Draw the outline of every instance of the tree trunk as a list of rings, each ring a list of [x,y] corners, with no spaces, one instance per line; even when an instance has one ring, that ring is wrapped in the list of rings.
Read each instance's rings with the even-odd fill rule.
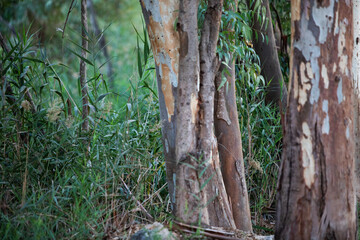
[[[226,76],[228,83],[228,90],[225,85],[216,92],[215,107],[215,126],[216,136],[218,140],[219,152],[221,163],[221,168],[227,193],[229,197],[235,222],[238,229],[252,232],[251,217],[245,175],[243,157],[241,136],[237,109],[235,89],[235,65],[233,60],[229,65],[231,68]],[[216,77],[216,89],[218,89],[221,83],[221,70],[226,66],[222,64],[221,68]]]
[[[215,77],[220,65],[216,55],[216,50],[220,24],[223,1],[209,0],[201,35],[201,40],[199,45],[197,22],[198,0],[171,1],[160,0],[154,1],[140,0],[147,27],[156,65],[160,104],[160,108],[167,175],[169,190],[175,216],[181,221],[194,224],[200,224],[236,228],[232,206],[238,207],[237,203],[230,203],[224,184],[223,178],[220,168],[218,146],[214,131]],[[246,196],[245,200],[233,198],[246,206],[238,210],[247,209],[243,214],[249,219],[242,229],[251,231],[251,225],[245,180],[243,179],[242,185],[232,187],[242,189],[242,196]],[[239,148],[235,153],[239,162],[237,166],[240,172],[244,173],[241,152],[241,139],[236,139]],[[234,123],[238,124],[237,113],[231,111]],[[235,94],[233,101],[231,107],[236,109]],[[177,32],[173,27],[177,21]],[[229,163],[236,164],[232,159]]]
[[[354,0],[353,5],[353,13],[354,35],[354,41],[353,60],[353,64],[354,94],[355,92],[354,101],[354,118],[355,140],[356,146],[355,150],[356,178],[357,193],[357,197],[360,198],[360,151],[360,116],[359,118],[360,110],[359,112],[360,104],[360,14],[359,16],[360,8],[360,0]]]
[[[140,0],[143,14],[146,24],[155,61],[160,110],[160,117],[162,125],[162,140],[164,148],[164,155],[166,167],[166,174],[170,197],[173,207],[175,202],[175,190],[174,186],[177,177],[175,173],[176,168],[175,155],[175,135],[176,125],[175,100],[177,95],[178,77],[179,53],[180,45],[178,32],[175,30],[174,25],[178,18],[179,0]]]
[[[282,76],[274,34],[271,15],[268,0],[262,0],[261,7],[266,13],[267,24],[262,24],[262,22],[258,20],[258,16],[255,14],[254,18],[253,27],[254,28],[253,39],[254,48],[256,52],[260,59],[261,67],[261,73],[264,77],[267,86],[266,91],[266,102],[269,103],[273,102],[279,105],[281,109],[285,110],[287,103],[287,88]],[[268,42],[263,38],[261,34],[262,34],[268,38]],[[250,7],[251,0],[248,3]]]
[[[177,109],[176,153],[177,171],[176,208],[175,215],[183,221],[195,224],[200,222],[202,224],[231,228],[235,228],[235,224],[226,192],[221,172],[216,138],[214,134],[214,113],[215,75],[219,67],[219,62],[216,56],[216,49],[220,25],[223,1],[209,0],[202,31],[200,45],[198,43],[197,13],[198,7],[198,0],[185,0],[180,2],[178,28],[180,39],[179,81]]]
[[[352,103],[353,90],[351,73],[353,44],[352,21],[352,5],[350,1],[340,1],[330,0],[326,1],[304,0],[300,1],[292,0],[292,42],[290,67],[291,71],[289,101],[286,116],[283,157],[280,169],[278,188],[276,225],[275,238],[280,239],[355,239],[356,233],[356,218],[355,213],[356,205],[353,182],[354,178],[354,121]]]
[[[82,117],[83,119],[82,130],[86,132],[89,130],[89,120],[88,122],[89,109],[88,90],[86,78],[86,64],[84,60],[80,58],[80,80],[82,99]],[[87,17],[87,0],[81,0],[81,12],[82,34],[82,46],[81,57],[86,58],[87,53],[86,51],[88,48],[87,34],[88,30]]]
[[[246,181],[245,177],[243,157],[241,135],[239,123],[236,99],[235,82],[235,60],[231,56],[228,64],[222,64],[215,78],[215,85],[217,90],[215,94],[215,115],[214,117],[215,131],[218,142],[219,154],[224,182],[229,199],[235,223],[237,228],[244,231],[252,232],[251,216],[250,211]],[[237,3],[236,0],[233,4],[229,4],[227,10],[236,11],[237,7]],[[227,80],[227,84],[220,88],[222,80],[222,74],[224,74]],[[227,27],[226,31],[233,31],[232,27]],[[223,72],[226,67],[228,71]]]

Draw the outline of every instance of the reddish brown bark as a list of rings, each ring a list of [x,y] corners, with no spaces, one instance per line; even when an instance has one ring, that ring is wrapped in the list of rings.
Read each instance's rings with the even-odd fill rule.
[[[284,149],[278,185],[277,213],[275,238],[280,239],[355,239],[356,233],[356,221],[355,210],[356,204],[354,190],[354,140],[352,96],[353,95],[351,69],[353,44],[352,6],[350,1],[338,1],[292,0],[292,32],[291,73],[290,90],[284,140]]]
[[[359,16],[360,8],[360,0],[353,0],[353,13],[354,35],[353,66],[354,91],[355,95],[354,100],[354,120],[355,138],[356,148],[355,152],[356,174],[357,198],[360,199],[360,116],[359,118],[360,110],[360,14]]]
[[[216,136],[218,140],[219,152],[221,163],[221,168],[227,193],[229,197],[235,222],[238,229],[251,232],[252,230],[250,211],[244,168],[241,137],[236,100],[235,89],[235,66],[234,62],[228,66],[230,66],[229,72],[226,76],[228,83],[227,88],[224,86],[217,91],[215,106],[215,126]],[[221,83],[221,70],[220,70],[216,78],[216,88],[218,89]],[[226,65],[222,65],[221,69],[225,66]]]
[[[254,24],[253,26],[254,30],[253,39],[254,49],[259,57],[261,65],[261,73],[264,77],[265,81],[267,85],[266,92],[266,99],[265,97],[267,103],[274,103],[280,106],[281,109],[286,110],[287,98],[287,87],[283,79],[278,56],[278,52],[276,46],[271,14],[268,0],[262,0],[261,7],[263,11],[264,9],[266,20],[266,24],[258,20],[259,15],[255,14],[254,19]],[[251,1],[248,2],[249,6]]]

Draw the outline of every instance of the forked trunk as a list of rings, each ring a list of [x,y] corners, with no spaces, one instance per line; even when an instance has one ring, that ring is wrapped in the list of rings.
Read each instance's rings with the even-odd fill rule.
[[[214,110],[215,76],[220,64],[216,56],[216,50],[222,10],[223,1],[209,0],[201,35],[200,46],[198,42],[197,13],[198,7],[198,0],[186,0],[180,2],[178,29],[180,37],[179,84],[177,104],[176,159],[177,165],[176,210],[175,215],[183,221],[231,228],[236,228],[225,188],[220,167],[217,143],[214,132]]]
[[[198,37],[197,19],[198,13],[198,0],[170,1],[160,0],[154,1],[142,0],[141,3],[155,59],[159,92],[163,139],[169,189],[175,215],[180,221],[196,224],[201,224],[234,228],[239,225],[241,229],[251,231],[251,225],[245,180],[239,181],[240,186],[234,186],[235,192],[239,189],[245,199],[231,198],[231,204],[225,188],[219,160],[218,145],[214,131],[215,78],[220,65],[216,55],[216,50],[220,24],[223,1],[209,0],[199,44]],[[236,212],[245,209],[244,214],[248,222],[240,225],[234,222],[232,206],[240,206],[234,201],[240,201],[240,205],[244,204],[245,208],[235,209]],[[241,147],[240,133],[238,130],[237,147],[240,147],[235,154],[241,156]],[[237,158],[237,169],[243,173],[242,157]],[[238,124],[237,113],[231,110],[234,124]],[[233,101],[229,105],[236,110],[235,95],[231,95]],[[236,164],[232,159],[229,163]],[[227,102],[227,97],[222,100]]]

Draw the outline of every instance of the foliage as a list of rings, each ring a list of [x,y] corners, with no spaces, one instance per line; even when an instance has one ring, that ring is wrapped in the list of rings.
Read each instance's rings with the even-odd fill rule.
[[[45,0],[2,0],[0,3],[0,30],[3,34],[12,35],[24,26],[31,26],[30,33],[36,33],[38,43],[42,45],[49,58],[59,61],[73,69],[77,69],[79,66],[75,56],[66,48],[73,43],[69,43],[69,39],[77,39],[81,31],[80,14],[80,6],[79,1],[74,1],[73,8],[69,9],[72,0],[63,1]],[[125,90],[130,86],[127,79],[133,75],[132,70],[136,63],[134,41],[136,34],[132,27],[141,28],[141,21],[140,6],[138,2],[130,0],[120,0],[122,1],[108,0],[105,5],[103,1],[93,0],[96,11],[96,18],[106,38],[106,45],[110,54],[110,59],[105,59],[100,53],[97,59],[98,66],[107,61],[111,61],[114,69],[117,69],[114,79],[115,85],[114,91],[123,93],[118,103],[124,104],[129,96]],[[74,71],[67,71],[63,76],[63,80],[70,89],[76,88],[76,84],[72,80]],[[89,15],[89,35],[94,35],[93,26]],[[62,37],[66,17],[69,12],[69,19],[66,24],[64,38]],[[97,51],[102,50],[97,43]],[[109,77],[104,74],[105,79]]]
[[[282,143],[282,131],[279,111],[275,106],[266,104],[264,99],[265,97],[265,85],[263,77],[253,68],[247,68],[245,64],[237,64],[237,71],[238,81],[236,82],[238,98],[238,106],[243,149],[246,172],[247,185],[249,194],[252,216],[254,216],[254,230],[260,229],[270,231],[274,222],[274,216],[275,210],[274,206],[276,193],[277,176],[281,157]],[[251,58],[249,55],[249,61],[245,62],[251,62]]]
[[[265,14],[258,14],[264,10],[261,6],[261,1],[250,1],[251,8],[243,1],[239,1],[237,11],[234,11],[233,1],[225,1],[222,17],[221,28],[217,53],[224,63],[230,62],[232,56],[236,61],[236,74],[237,78],[236,85],[238,100],[238,104],[240,127],[242,135],[242,141],[248,188],[250,200],[252,216],[255,216],[253,224],[255,230],[270,231],[273,226],[274,220],[274,208],[273,204],[276,196],[276,184],[282,145],[282,133],[279,110],[274,106],[265,104],[265,89],[266,87],[264,79],[260,74],[260,61],[253,48],[251,43],[253,33],[251,23],[255,16],[259,17],[262,24],[267,24],[267,18],[261,19],[260,16]],[[206,9],[206,2],[202,0],[199,9],[199,26],[201,26],[203,21]],[[224,79],[220,87],[227,87],[226,77]],[[266,36],[255,36],[262,37],[264,41],[267,41]]]
[[[100,238],[113,234],[117,231],[124,232],[136,221],[144,218],[144,213],[139,211],[136,199],[157,219],[164,218],[168,204],[164,171],[157,104],[157,99],[152,92],[141,87],[142,82],[132,81],[128,100],[119,111],[112,109],[108,96],[100,92],[97,68],[92,69],[94,74],[90,79],[92,101],[93,105],[91,130],[88,135],[79,134],[81,120],[79,110],[75,103],[80,99],[69,92],[61,80],[61,73],[66,67],[50,63],[41,50],[32,45],[32,36],[24,35],[9,42],[11,49],[9,54],[1,52],[4,81],[9,82],[14,94],[8,96],[3,83],[1,88],[0,151],[0,200],[1,204],[0,223],[0,232],[3,239],[51,238],[56,239]],[[36,108],[33,112],[28,104],[27,92],[31,93]],[[150,70],[148,77],[154,77]],[[5,101],[10,98],[15,101]]]

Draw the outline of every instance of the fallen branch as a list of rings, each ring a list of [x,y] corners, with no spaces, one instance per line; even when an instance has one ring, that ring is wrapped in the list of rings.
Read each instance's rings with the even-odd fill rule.
[[[190,234],[200,234],[204,236],[208,237],[212,239],[227,240],[273,240],[274,236],[273,235],[267,236],[262,236],[256,235],[252,233],[239,230],[236,230],[232,231],[217,227],[203,227],[191,225],[184,223],[176,221],[174,221],[174,225],[172,226],[172,230],[178,231]]]

